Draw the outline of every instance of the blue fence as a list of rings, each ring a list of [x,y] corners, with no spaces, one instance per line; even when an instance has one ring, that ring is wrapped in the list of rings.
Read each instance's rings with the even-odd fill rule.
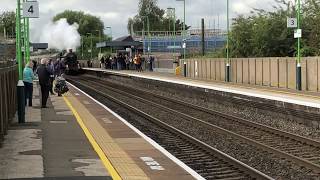
[[[148,46],[151,42],[151,52],[183,52],[182,46],[183,40],[184,39],[180,36],[175,38],[173,37],[151,37],[150,39],[146,38],[143,40],[144,48],[144,52],[148,52]],[[205,51],[209,51],[211,52],[217,49],[224,47],[226,43],[226,37],[222,36],[218,36],[216,37],[209,37],[205,38]],[[187,49],[187,53],[201,52],[201,37],[199,36],[188,36],[186,40]]]

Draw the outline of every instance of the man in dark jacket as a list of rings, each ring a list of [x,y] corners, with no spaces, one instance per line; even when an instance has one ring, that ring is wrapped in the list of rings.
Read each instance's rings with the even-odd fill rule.
[[[39,78],[39,82],[41,89],[42,101],[41,108],[47,108],[46,103],[47,105],[47,100],[49,96],[50,84],[50,72],[47,67],[48,61],[48,59],[45,59],[45,58],[41,60],[41,65],[38,67],[37,72]]]

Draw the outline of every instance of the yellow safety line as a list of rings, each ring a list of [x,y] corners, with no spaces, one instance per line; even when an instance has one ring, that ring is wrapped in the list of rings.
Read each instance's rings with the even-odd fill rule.
[[[84,132],[89,141],[100,158],[103,163],[105,167],[111,175],[112,179],[116,180],[120,180],[122,179],[118,172],[116,170],[112,165],[112,164],[106,156],[105,154],[96,141],[93,136],[85,125],[82,119],[79,115],[78,113],[73,107],[69,100],[64,96],[65,97],[63,97],[66,103],[73,113],[78,123]]]

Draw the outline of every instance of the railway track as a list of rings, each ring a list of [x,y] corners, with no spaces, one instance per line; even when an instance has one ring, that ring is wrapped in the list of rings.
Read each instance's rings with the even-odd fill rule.
[[[101,80],[100,86],[110,90],[138,100],[156,106],[169,112],[177,114],[191,121],[196,121],[204,124],[222,133],[227,134],[244,141],[269,152],[276,154],[277,156],[285,158],[300,165],[305,168],[312,169],[315,173],[320,174],[320,142],[270,127],[256,123],[240,118],[226,114],[202,107],[181,101],[145,91],[121,86],[109,83],[107,86]],[[98,79],[89,77],[87,83],[96,84],[91,80],[96,80]]]
[[[124,108],[132,114],[131,116],[138,115],[143,118],[129,118],[132,123],[150,137],[155,140],[175,156],[197,172],[206,179],[271,179],[271,178],[233,158],[223,153],[203,142],[162,121],[148,114],[125,102],[116,98],[101,90],[97,85],[95,86],[86,82],[75,81],[69,79],[70,82],[90,94],[97,99],[109,105],[113,103],[114,108],[119,109],[119,107]],[[125,111],[123,114],[127,114]]]

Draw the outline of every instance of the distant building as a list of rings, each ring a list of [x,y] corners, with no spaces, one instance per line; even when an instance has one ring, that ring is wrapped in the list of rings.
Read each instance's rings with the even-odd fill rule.
[[[123,51],[129,48],[132,52],[142,51],[143,47],[143,46],[142,42],[135,40],[132,36],[128,35],[129,36],[124,36],[119,38],[112,41],[107,41],[101,42],[96,44],[96,48],[112,48],[114,52],[115,51]]]
[[[171,32],[157,31],[159,32],[150,32],[150,37],[147,32],[137,32],[138,35],[134,37],[135,40],[143,42],[143,50],[146,54],[148,51],[148,46],[151,53],[154,52],[171,52],[182,53],[183,51],[182,45],[184,40],[181,30],[175,33]],[[211,52],[217,49],[223,48],[225,46],[227,34],[221,30],[215,29],[205,29],[205,50]],[[186,39],[186,43],[187,53],[197,53],[201,51],[201,29],[193,29],[187,31]]]

